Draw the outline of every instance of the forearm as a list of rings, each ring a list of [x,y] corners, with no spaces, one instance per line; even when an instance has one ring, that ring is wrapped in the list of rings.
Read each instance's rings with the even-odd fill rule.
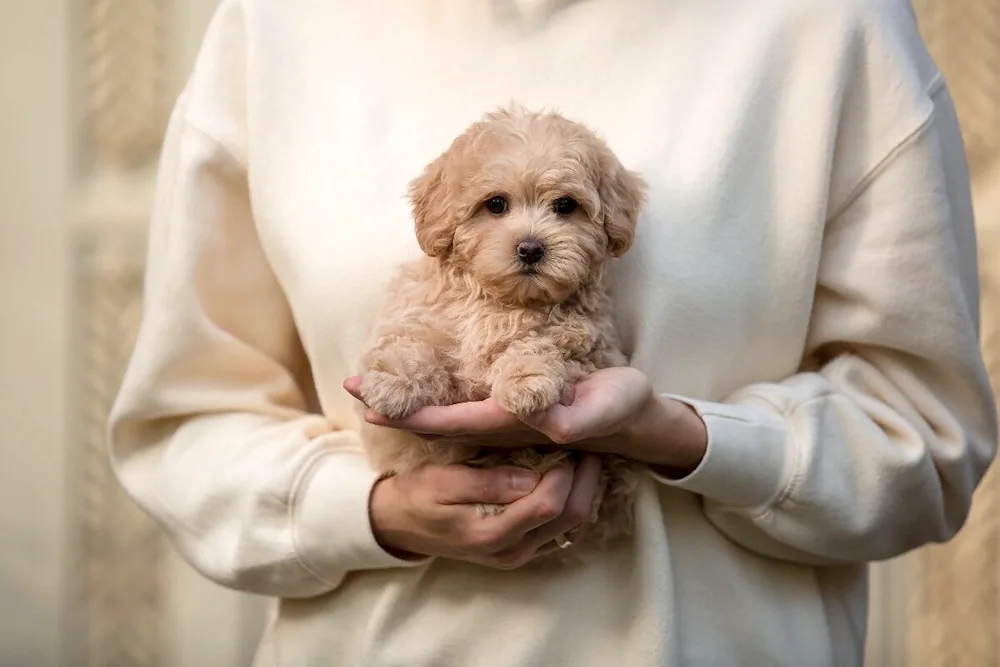
[[[997,451],[996,406],[979,350],[975,236],[967,185],[961,177],[963,156],[953,110],[945,92],[938,91],[933,115],[911,131],[859,185],[854,196],[825,226],[809,330],[804,343],[804,359],[815,372],[800,372],[777,382],[759,382],[714,400],[684,400],[700,413],[709,441],[702,462],[686,475],[662,475],[659,481],[701,496],[706,518],[735,543],[768,556],[811,565],[888,559],[925,544],[950,539],[965,521],[974,492]],[[684,448],[666,426],[669,446]]]
[[[307,597],[333,590],[348,571],[397,566],[398,560],[383,552],[372,536],[368,520],[368,497],[375,475],[365,464],[355,432],[345,431],[309,436],[321,418],[307,415],[288,420],[258,414],[238,413],[187,417],[171,434],[126,405],[115,411],[111,431],[111,458],[114,472],[131,497],[160,524],[177,550],[204,576],[223,586],[251,593],[284,597]]]
[[[215,77],[240,79],[241,72],[216,73],[221,51],[241,24],[238,3],[224,3],[209,33],[198,73],[173,113],[164,141],[164,156],[157,180],[157,204],[151,214],[142,317],[137,341],[109,418],[109,455],[116,476],[129,495],[162,526],[176,548],[199,572],[223,585],[255,593],[284,597],[317,595],[332,589],[347,571],[394,564],[371,538],[366,502],[375,476],[362,457],[357,432],[314,433],[322,418],[312,413],[311,369],[286,297],[262,247],[247,194],[246,166],[239,160],[243,150],[221,142],[192,121],[192,116],[217,118],[216,130],[240,127],[240,119]]]
[[[709,442],[706,426],[696,411],[686,404],[675,400],[661,397],[651,392],[650,397],[635,419],[625,429],[626,456],[648,464],[660,475],[666,478],[681,478],[695,470],[704,457]]]

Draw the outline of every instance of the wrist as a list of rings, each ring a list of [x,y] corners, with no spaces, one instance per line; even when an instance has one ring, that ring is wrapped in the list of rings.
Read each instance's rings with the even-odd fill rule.
[[[390,555],[401,560],[417,560],[424,557],[406,548],[406,521],[401,519],[402,511],[394,476],[386,476],[377,480],[373,486],[369,499],[369,517],[372,533],[379,546]]]
[[[679,478],[691,473],[701,462],[707,450],[708,435],[706,426],[695,410],[686,404],[672,399],[665,399],[652,392],[650,397],[627,428],[626,437],[635,458],[656,468],[658,473],[666,477]]]

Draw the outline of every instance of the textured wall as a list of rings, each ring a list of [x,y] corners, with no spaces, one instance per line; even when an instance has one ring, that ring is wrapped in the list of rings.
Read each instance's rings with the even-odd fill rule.
[[[72,240],[74,253],[73,298],[78,325],[73,348],[77,371],[74,384],[73,438],[68,462],[74,473],[68,484],[70,530],[69,568],[74,574],[67,580],[67,610],[62,649],[65,658],[82,667],[169,664],[167,648],[169,627],[163,620],[170,581],[163,571],[168,548],[158,530],[118,488],[108,467],[104,444],[107,415],[133,342],[141,308],[142,249],[141,230],[148,206],[148,189],[170,105],[169,56],[173,4],[166,0],[83,0],[77,4],[74,26],[77,37],[74,76],[79,114],[76,157],[79,165],[74,213],[81,220]],[[123,191],[139,180],[147,187],[136,189],[131,208],[108,192],[116,182]]]
[[[61,482],[65,477],[67,392],[64,379],[70,362],[66,341],[70,326],[69,301],[65,288],[68,278],[67,218],[64,203],[68,185],[69,157],[67,149],[69,80],[63,64],[69,60],[67,11],[63,0],[0,1],[0,665],[58,665],[58,619],[61,607],[60,582],[64,573],[65,498]]]
[[[198,575],[177,557],[153,522],[129,501],[110,474],[105,445],[106,420],[135,337],[141,306],[145,228],[151,202],[160,144],[169,113],[190,66],[217,0],[77,0],[73,11],[74,55],[71,72],[77,121],[72,150],[76,168],[71,186],[74,322],[71,433],[66,465],[73,471],[66,486],[68,549],[61,637],[62,660],[74,667],[249,665],[262,619],[261,601],[217,587]]]
[[[924,548],[905,560],[906,575],[903,579],[907,601],[902,624],[905,629],[907,665],[918,667],[991,667],[1000,665],[1000,478],[994,466],[975,498],[971,518],[955,540],[946,545]],[[979,231],[982,286],[982,330],[984,350],[995,387],[1000,388],[1000,3],[996,0],[923,0],[915,3],[928,44],[946,75],[958,109],[972,173]]]

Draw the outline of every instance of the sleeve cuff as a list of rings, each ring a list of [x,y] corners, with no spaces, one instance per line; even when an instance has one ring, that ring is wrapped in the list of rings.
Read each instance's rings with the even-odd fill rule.
[[[672,479],[651,471],[651,475],[663,484],[687,490],[710,499],[719,504],[742,508],[769,507],[778,502],[788,486],[793,467],[788,426],[783,419],[761,408],[747,404],[733,405],[701,401],[672,395],[663,397],[680,401],[692,407],[705,423],[708,435],[708,444],[704,457],[695,470],[680,479]]]
[[[371,527],[369,511],[369,498],[378,475],[356,450],[342,451],[327,451],[319,455],[300,482],[292,504],[291,517],[294,542],[300,561],[318,577],[332,584],[337,582],[349,571],[419,566],[431,559],[404,560],[391,555],[381,547],[375,538]]]

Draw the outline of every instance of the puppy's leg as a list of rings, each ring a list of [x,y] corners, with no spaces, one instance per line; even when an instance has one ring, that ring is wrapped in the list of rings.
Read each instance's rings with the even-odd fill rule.
[[[494,363],[491,369],[492,381],[492,397],[506,410],[520,417],[525,417],[545,410],[558,402],[580,375],[579,365],[566,359],[562,351],[550,344],[533,340],[513,343]]]
[[[445,404],[452,391],[452,379],[433,342],[433,335],[418,330],[404,333],[386,333],[378,337],[375,345],[368,351],[363,360],[364,369],[360,391],[365,404],[378,414],[393,419],[403,418],[428,405]]]

